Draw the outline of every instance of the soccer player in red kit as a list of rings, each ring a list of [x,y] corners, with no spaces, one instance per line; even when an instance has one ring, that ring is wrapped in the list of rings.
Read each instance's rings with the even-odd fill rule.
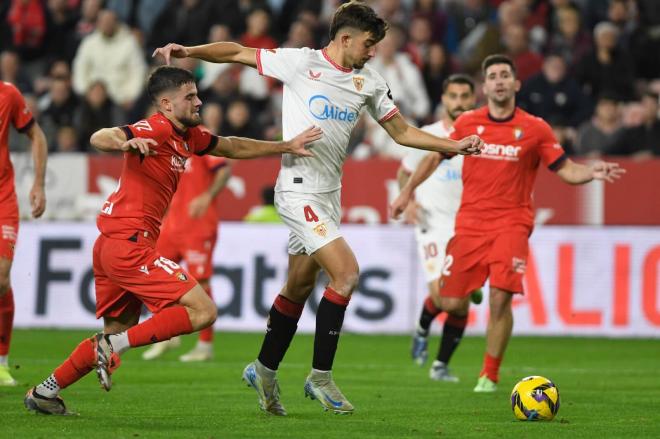
[[[43,214],[46,204],[44,187],[47,153],[47,143],[43,132],[33,117],[18,89],[12,84],[0,81],[0,386],[13,386],[17,384],[9,372],[8,356],[13,326],[14,308],[13,292],[10,281],[10,274],[18,232],[19,220],[19,211],[14,182],[14,173],[9,154],[8,139],[10,125],[28,137],[31,142],[34,167],[34,182],[29,194],[33,217],[38,218]]]
[[[118,187],[105,202],[96,220],[100,233],[95,243],[93,252],[96,298],[96,316],[104,319],[104,331],[82,341],[65,361],[42,383],[28,391],[23,403],[29,410],[50,414],[68,414],[59,392],[95,369],[102,387],[108,391],[112,385],[111,375],[120,363],[120,355],[130,348],[147,345],[208,327],[216,320],[217,306],[188,272],[174,262],[164,257],[155,249],[162,219],[176,189],[187,160],[192,156],[208,154],[242,159],[282,153],[311,156],[304,146],[321,138],[321,129],[311,127],[289,141],[268,142],[236,137],[219,137],[200,127],[199,111],[201,104],[192,74],[188,70],[167,66],[156,69],[149,78],[147,90],[158,112],[147,119],[128,126],[101,129],[93,134],[89,142],[103,152],[122,151],[125,159]],[[138,324],[142,304],[152,312],[152,317]]]
[[[485,359],[475,392],[491,392],[496,390],[500,364],[512,331],[513,321],[511,303],[513,294],[522,294],[528,251],[528,239],[532,232],[534,218],[531,193],[538,168],[541,162],[568,184],[583,184],[595,180],[615,181],[625,171],[616,164],[599,161],[588,165],[578,164],[567,158],[561,146],[557,141],[550,126],[540,118],[530,115],[515,105],[515,95],[520,87],[513,62],[505,55],[493,55],[486,58],[481,66],[484,79],[483,91],[487,99],[487,106],[463,114],[456,121],[450,137],[456,139],[472,134],[478,134],[485,142],[480,155],[465,157],[463,169],[464,191],[456,220],[454,237],[448,242],[439,295],[440,308],[424,309],[431,317],[443,310],[453,314],[466,310],[470,292],[490,278],[490,317],[487,329]],[[395,217],[399,215],[411,199],[414,188],[429,175],[442,159],[438,153],[432,153],[426,157],[392,205],[392,212]]]
[[[231,163],[222,157],[205,156],[201,157],[194,156],[186,162],[186,167],[163,224],[157,246],[157,251],[165,257],[176,262],[185,261],[188,270],[211,298],[213,297],[210,284],[210,279],[213,273],[212,255],[216,244],[219,218],[219,211],[215,198],[226,185],[231,175]],[[179,357],[182,362],[207,361],[213,357],[213,327],[209,326],[199,332],[199,338],[196,346],[189,352]],[[155,344],[142,354],[144,360],[156,359],[169,349],[179,347],[180,337],[175,338]]]

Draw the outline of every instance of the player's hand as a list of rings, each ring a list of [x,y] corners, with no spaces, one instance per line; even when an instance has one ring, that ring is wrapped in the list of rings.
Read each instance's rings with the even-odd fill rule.
[[[29,197],[31,208],[31,213],[33,218],[37,218],[41,217],[45,210],[46,206],[46,200],[44,188],[42,185],[34,184],[30,192]]]
[[[309,157],[313,156],[312,152],[306,149],[305,146],[320,139],[323,133],[319,127],[312,126],[301,133],[289,141],[285,142],[285,149],[283,152],[305,157]]]
[[[462,155],[471,155],[480,154],[484,144],[483,140],[479,136],[475,135],[471,135],[462,139],[458,141],[456,153]]]
[[[166,65],[169,65],[172,57],[177,58],[185,58],[189,56],[189,52],[186,47],[175,43],[170,43],[165,46],[155,49],[151,57],[155,57],[160,54],[164,58]]]
[[[146,156],[150,156],[157,155],[156,151],[150,148],[150,146],[156,146],[157,142],[153,139],[147,138],[143,138],[135,137],[124,142],[120,148],[124,152],[140,153]]]
[[[210,205],[212,201],[212,197],[206,191],[191,201],[188,207],[188,213],[191,218],[199,218],[204,215]]]
[[[418,215],[421,208],[420,204],[413,200],[406,206],[403,212],[403,220],[405,224],[409,224],[414,225],[418,223]]]
[[[412,193],[404,187],[400,193],[390,206],[390,215],[392,219],[398,219],[400,215],[404,212],[412,199]]]
[[[601,161],[597,161],[591,165],[592,169],[592,177],[596,180],[603,180],[612,183],[616,180],[620,178],[626,171],[625,169],[620,167],[618,163],[606,162]]]

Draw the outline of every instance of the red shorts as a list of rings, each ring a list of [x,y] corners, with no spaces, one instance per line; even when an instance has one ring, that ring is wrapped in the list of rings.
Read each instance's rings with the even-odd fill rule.
[[[523,276],[525,272],[528,253],[528,233],[512,232],[488,233],[482,236],[455,235],[447,244],[445,264],[440,282],[440,295],[446,297],[453,297],[462,298],[467,296],[474,290],[481,287],[488,278],[491,286],[513,293],[523,293]]]
[[[197,284],[194,278],[185,270],[177,264],[162,256],[150,245],[138,238],[137,242],[124,239],[115,239],[100,235],[95,242],[93,253],[93,269],[95,278],[96,298],[96,317],[117,317],[126,312],[133,312],[139,315],[143,302],[153,314],[177,301]]]
[[[176,262],[184,261],[189,272],[198,280],[209,280],[213,273],[213,262],[212,257],[217,238],[217,235],[203,237],[189,236],[183,236],[164,230],[158,238],[157,251],[165,257]]]
[[[13,260],[17,238],[19,223],[18,218],[14,217],[12,218],[0,218],[0,258]]]

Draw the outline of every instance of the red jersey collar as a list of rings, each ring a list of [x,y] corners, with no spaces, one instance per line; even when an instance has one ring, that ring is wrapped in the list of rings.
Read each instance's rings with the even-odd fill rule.
[[[490,120],[497,123],[503,123],[511,121],[515,116],[518,110],[518,106],[514,107],[514,111],[508,116],[504,118],[500,119],[496,118],[491,115],[489,111],[487,111],[487,115],[489,119]]]
[[[182,130],[177,127],[173,123],[170,119],[165,116],[162,112],[158,111],[157,114],[170,124],[173,130],[180,136],[185,138],[188,132],[188,130]]]
[[[322,54],[327,61],[331,64],[338,70],[345,73],[350,73],[354,70],[351,68],[347,68],[340,65],[333,61],[327,53],[327,47],[321,50]]]

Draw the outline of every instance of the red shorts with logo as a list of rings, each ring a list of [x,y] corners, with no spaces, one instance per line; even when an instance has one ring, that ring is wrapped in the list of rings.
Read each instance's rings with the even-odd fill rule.
[[[162,256],[153,247],[153,243],[145,242],[141,239],[132,240],[122,239],[115,239],[100,235],[95,242],[93,253],[93,269],[95,278],[96,298],[96,317],[117,317],[126,312],[138,314],[143,303],[153,313],[157,312],[169,305],[176,302],[197,284],[194,278],[185,270],[177,264]]]
[[[0,258],[13,260],[18,232],[19,222],[17,217],[4,218],[0,217]]]
[[[482,236],[462,235],[455,235],[447,244],[445,264],[440,282],[440,295],[446,297],[455,297],[460,298],[468,296],[472,291],[484,285],[486,279],[490,279],[491,286],[513,293],[523,293],[523,276],[525,272],[528,253],[528,234],[521,231],[509,232],[486,233]]]
[[[206,236],[184,236],[178,233],[173,233],[166,229],[162,231],[156,247],[157,251],[165,257],[176,262],[184,261],[189,272],[198,280],[209,280],[213,273],[213,261],[212,257],[217,239],[217,234]]]

